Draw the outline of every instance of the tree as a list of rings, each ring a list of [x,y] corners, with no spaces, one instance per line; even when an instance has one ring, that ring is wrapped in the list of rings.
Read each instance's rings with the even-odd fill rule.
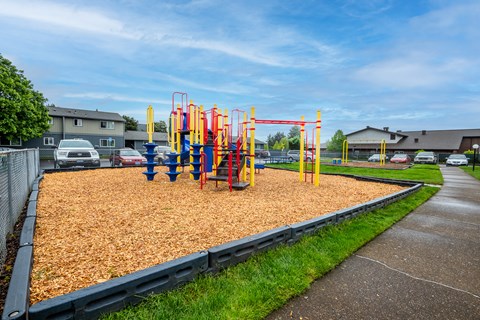
[[[23,71],[18,69],[7,59],[0,55],[0,136],[8,140],[20,139],[24,141],[39,137],[50,128],[49,122],[50,118],[47,107],[44,105],[47,101],[40,92],[34,90],[31,82],[23,75]]]
[[[130,131],[137,131],[138,129],[138,121],[133,118],[134,117],[128,117],[130,116],[122,115],[123,119],[126,121],[125,124],[125,131],[129,130]]]
[[[295,136],[293,137],[288,139],[288,143],[290,151],[291,150],[299,150],[300,148],[300,136]]]
[[[285,135],[283,132],[278,132],[273,135],[273,136],[269,134],[267,138],[267,143],[272,149],[276,142],[280,142],[283,137],[284,139]]]
[[[159,122],[155,122],[154,125],[154,131],[156,132],[167,133],[167,126],[165,121],[161,120]]]
[[[291,128],[288,134],[288,138],[290,139],[298,136],[299,138],[300,136],[300,126],[294,125],[296,126],[291,127]]]
[[[327,141],[327,150],[330,151],[334,151],[341,152],[343,148],[343,141],[346,140],[346,136],[344,135],[342,130],[337,130],[333,137],[332,136],[331,140]]]

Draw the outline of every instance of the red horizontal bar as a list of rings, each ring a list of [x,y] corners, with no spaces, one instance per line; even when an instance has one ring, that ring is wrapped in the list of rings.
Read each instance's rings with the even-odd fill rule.
[[[280,124],[295,125],[314,124],[317,122],[302,121],[300,120],[265,120],[255,119],[255,123],[258,124]]]

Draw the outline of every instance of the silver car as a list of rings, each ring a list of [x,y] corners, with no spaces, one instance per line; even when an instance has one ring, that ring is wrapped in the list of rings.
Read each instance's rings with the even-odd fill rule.
[[[155,146],[154,152],[158,154],[154,157],[154,161],[161,165],[162,165],[169,161],[167,160],[169,159],[167,155],[169,153],[171,153],[171,147],[167,146],[157,146],[156,148]]]
[[[467,166],[468,164],[468,158],[463,154],[452,154],[447,158],[446,162],[446,166],[451,166],[449,165],[456,166],[460,166],[464,165]]]
[[[419,152],[414,159],[414,163],[417,164],[417,163],[424,164],[437,164],[438,160],[437,155],[433,152]]]

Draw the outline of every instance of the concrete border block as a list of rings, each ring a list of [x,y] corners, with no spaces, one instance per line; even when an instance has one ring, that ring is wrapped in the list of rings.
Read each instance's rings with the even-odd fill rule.
[[[36,222],[36,217],[34,216],[32,217],[26,217],[23,226],[20,237],[20,241],[19,243],[20,247],[25,246],[32,246],[34,237]]]
[[[290,225],[291,229],[291,238],[290,243],[298,241],[302,237],[306,235],[311,235],[315,233],[319,230],[328,225],[336,224],[336,213],[331,213],[319,217],[308,220],[303,222],[297,223]]]

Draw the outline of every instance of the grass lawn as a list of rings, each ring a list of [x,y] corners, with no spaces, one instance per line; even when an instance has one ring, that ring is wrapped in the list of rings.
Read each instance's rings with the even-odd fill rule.
[[[313,281],[327,273],[357,250],[390,227],[437,192],[439,188],[431,187],[424,187],[417,192],[402,200],[381,209],[360,216],[336,226],[330,226],[321,230],[315,235],[306,237],[292,246],[283,246],[268,252],[256,255],[246,262],[227,269],[216,275],[204,275],[176,290],[149,297],[141,304],[110,315],[106,315],[104,319],[261,319],[282,306],[291,298],[304,292]],[[435,166],[428,166],[422,170],[419,166],[410,173],[411,179],[416,180],[430,172],[435,175]],[[394,178],[405,179],[402,175],[395,175]],[[352,171],[347,173],[360,174]]]
[[[467,173],[479,180],[480,180],[480,164],[476,164],[475,167],[475,171],[473,171],[473,166],[463,167],[459,167]]]
[[[406,180],[422,181],[428,184],[434,184],[439,185],[443,184],[443,178],[438,165],[423,165],[417,164],[405,170],[393,170],[373,168],[348,167],[340,166],[327,166],[325,165],[321,166],[321,173],[339,173],[357,175],[361,176],[376,177],[393,179]],[[268,165],[271,167],[283,168],[299,171],[299,162],[295,163],[275,164]]]

